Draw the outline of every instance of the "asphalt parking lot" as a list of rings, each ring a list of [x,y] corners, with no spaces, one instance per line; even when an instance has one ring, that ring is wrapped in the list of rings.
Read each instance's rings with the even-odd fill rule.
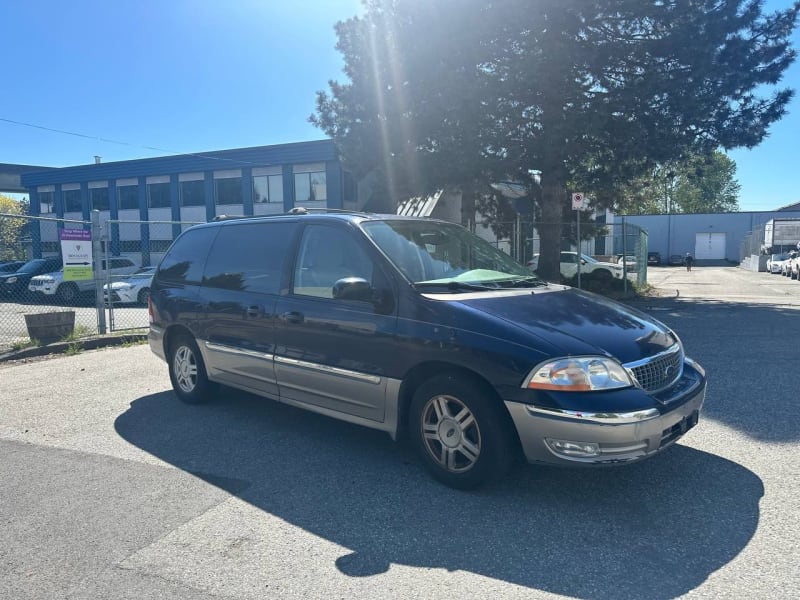
[[[675,328],[688,350],[708,371],[709,391],[701,423],[666,453],[637,465],[603,470],[567,470],[520,465],[505,482],[473,493],[457,492],[430,481],[406,447],[381,434],[229,390],[208,406],[182,406],[171,393],[166,367],[142,345],[0,366],[0,598],[178,598],[182,599],[345,598],[800,598],[798,518],[800,514],[800,433],[797,341],[800,337],[800,282],[731,267],[651,268],[647,278],[659,295],[635,304]]]

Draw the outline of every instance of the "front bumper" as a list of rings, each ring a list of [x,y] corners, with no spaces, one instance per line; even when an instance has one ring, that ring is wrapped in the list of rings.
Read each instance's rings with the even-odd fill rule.
[[[543,409],[530,404],[510,401],[505,402],[516,428],[526,459],[531,463],[578,466],[585,465],[607,465],[637,461],[653,455],[669,447],[697,423],[705,399],[706,387],[705,379],[701,378],[699,384],[692,386],[682,397],[675,399],[667,406],[659,407],[655,406],[623,412],[601,412]],[[568,442],[571,447],[591,446],[596,450],[596,455],[568,454],[558,450],[555,442]]]

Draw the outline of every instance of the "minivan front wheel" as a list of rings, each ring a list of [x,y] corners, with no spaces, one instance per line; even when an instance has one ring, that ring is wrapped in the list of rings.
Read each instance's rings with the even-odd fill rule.
[[[511,462],[511,438],[500,413],[499,399],[477,382],[453,374],[434,377],[421,385],[414,394],[409,415],[411,437],[422,462],[434,478],[451,487],[462,489],[473,489],[505,473]]]
[[[194,340],[187,335],[181,334],[170,343],[169,373],[173,388],[179,399],[190,404],[198,404],[208,401],[215,389],[215,385],[208,380],[204,364],[198,348]]]

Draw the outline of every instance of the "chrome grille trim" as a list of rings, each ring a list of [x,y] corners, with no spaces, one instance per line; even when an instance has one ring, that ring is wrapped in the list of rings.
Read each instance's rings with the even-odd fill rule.
[[[666,350],[650,357],[623,365],[634,380],[637,386],[650,393],[655,393],[665,390],[675,383],[683,374],[683,353],[680,345],[676,343]]]

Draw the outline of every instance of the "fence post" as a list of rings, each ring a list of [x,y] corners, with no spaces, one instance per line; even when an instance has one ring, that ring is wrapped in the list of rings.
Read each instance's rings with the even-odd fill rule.
[[[104,281],[101,269],[103,263],[102,246],[102,231],[100,223],[100,210],[91,210],[92,251],[94,267],[95,295],[95,300],[97,312],[98,333],[103,336],[106,332],[106,319],[103,295],[103,289]]]

